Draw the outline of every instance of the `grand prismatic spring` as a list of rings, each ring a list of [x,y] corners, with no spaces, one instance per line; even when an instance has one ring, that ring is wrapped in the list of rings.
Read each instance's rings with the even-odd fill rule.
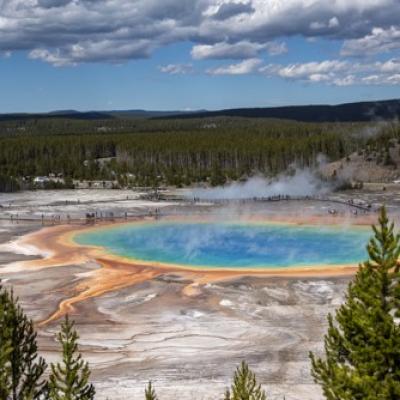
[[[348,227],[257,223],[171,222],[148,222],[120,225],[116,227],[105,227],[81,233],[74,236],[74,241],[81,245],[101,247],[111,255],[138,262],[159,265],[206,269],[281,269],[321,266],[327,266],[356,264],[366,258],[365,245],[370,235],[369,229],[362,227]]]
[[[270,399],[321,400],[321,393],[313,382],[309,372],[308,352],[318,350],[322,345],[326,315],[343,302],[343,293],[358,264],[367,258],[366,245],[371,235],[370,225],[376,221],[376,215],[329,214],[317,204],[308,204],[298,213],[299,203],[272,203],[267,211],[255,204],[243,210],[214,208],[166,211],[122,222],[102,221],[94,225],[71,223],[29,229],[10,248],[31,250],[36,256],[24,256],[2,268],[3,277],[13,279],[13,287],[18,296],[24,295],[24,305],[34,316],[40,342],[47,358],[53,357],[58,350],[53,337],[66,313],[73,317],[79,327],[83,351],[90,361],[99,400],[141,398],[144,385],[152,377],[166,400],[207,400],[215,397],[215,393],[222,393],[239,361],[245,359],[253,366],[271,394]],[[22,224],[13,224],[14,229],[25,229]],[[27,284],[33,289],[28,293],[24,292]]]

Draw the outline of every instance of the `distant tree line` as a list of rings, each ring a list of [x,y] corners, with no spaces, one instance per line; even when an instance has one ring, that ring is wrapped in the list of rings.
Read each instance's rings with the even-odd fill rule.
[[[314,167],[320,153],[335,161],[355,151],[361,151],[366,145],[370,149],[387,149],[389,140],[400,137],[399,124],[388,124],[382,128],[376,128],[380,133],[371,137],[362,132],[371,126],[359,123],[346,124],[324,123],[318,124],[276,120],[230,118],[220,118],[211,120],[129,120],[129,132],[121,133],[119,129],[115,131],[92,127],[102,121],[77,121],[43,120],[37,121],[38,128],[32,121],[20,121],[26,129],[17,134],[9,132],[0,123],[0,147],[0,191],[8,191],[17,189],[15,182],[29,187],[30,179],[35,176],[62,175],[71,187],[71,180],[115,180],[123,187],[164,185],[184,186],[200,182],[206,182],[212,185],[220,185],[227,181],[242,179],[254,174],[274,176],[295,164],[300,167]],[[109,124],[123,124],[125,120],[114,119],[102,122]]]

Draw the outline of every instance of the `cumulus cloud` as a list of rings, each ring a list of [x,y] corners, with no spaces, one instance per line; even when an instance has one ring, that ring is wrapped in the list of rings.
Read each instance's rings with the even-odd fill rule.
[[[266,51],[271,55],[279,55],[287,52],[287,47],[285,43],[281,42],[270,42],[263,44],[246,41],[241,41],[233,44],[222,42],[211,45],[195,45],[191,52],[193,58],[197,60],[202,59],[240,59],[253,58],[258,56],[261,51]]]
[[[241,14],[250,14],[256,11],[255,10],[250,2],[224,2],[216,8],[215,13],[210,15],[213,17],[220,20],[225,20]]]
[[[191,64],[168,64],[170,65],[160,66],[159,65],[159,69],[161,72],[173,75],[186,74],[193,72],[193,65]]]
[[[395,50],[400,49],[400,27],[392,26],[388,29],[374,28],[371,33],[361,38],[348,40],[344,42],[341,52],[342,55],[347,56],[359,56],[372,55],[380,53],[389,52]]]
[[[328,38],[343,39],[350,39],[363,37],[370,32],[372,28],[378,26],[384,28],[397,23],[400,12],[398,5],[398,0],[338,0],[331,2],[324,0],[252,0],[253,14],[237,16],[234,21],[227,21],[223,23],[213,20],[204,20],[201,28],[208,38],[229,37],[231,42],[237,40],[245,35],[247,40],[260,42],[282,36],[299,35],[305,37],[319,36]]]
[[[263,62],[260,59],[255,58],[251,59],[248,59],[236,64],[232,64],[215,68],[207,69],[207,73],[211,75],[240,75],[249,74],[256,71],[258,66]]]
[[[270,64],[259,68],[259,72],[271,77],[274,76],[290,80],[314,83],[325,83],[338,86],[346,86],[359,84],[368,85],[398,85],[400,82],[400,59],[391,59],[384,62],[360,62],[356,63],[344,60],[327,60],[320,62],[298,63],[285,66],[277,64]]]
[[[317,21],[311,22],[310,27],[313,30],[327,30],[336,28],[340,26],[340,25],[339,21],[337,17],[333,17],[326,21]]]
[[[60,50],[58,49],[52,52],[46,49],[42,49],[38,48],[40,49],[35,49],[30,52],[29,54],[29,58],[41,60],[49,63],[52,64],[57,67],[69,65],[76,65],[76,63],[71,61],[71,59],[62,55],[61,54]]]
[[[60,49],[50,50],[43,48],[38,48],[30,51],[29,58],[43,60],[56,66],[75,65],[84,62],[102,62],[119,63],[125,60],[131,59],[146,58],[150,56],[151,48],[151,43],[147,40],[139,40],[135,42],[125,41],[119,41],[117,49],[112,40],[99,40],[95,42],[88,41],[66,46]]]
[[[348,65],[346,61],[331,60],[326,61],[293,64],[286,66],[270,65],[262,68],[260,72],[270,73],[275,74],[283,78],[316,81],[326,81],[331,79],[338,72],[345,71]]]
[[[234,47],[225,50],[228,58],[239,58],[240,48],[244,59],[257,57],[260,51],[266,50],[270,53],[283,51],[283,47],[274,49],[264,43],[274,43],[284,37],[296,35],[306,38],[313,37],[346,40],[343,50],[346,54],[354,53],[358,43],[373,42],[370,52],[374,52],[384,42],[383,48],[392,49],[399,29],[400,9],[398,0],[337,0],[333,2],[323,0],[106,0],[2,0],[0,4],[0,52],[23,50],[29,51],[31,57],[60,66],[88,62],[122,62],[126,60],[149,57],[155,49],[173,43],[194,42],[193,54],[199,58],[211,58],[200,54],[218,50],[218,44],[227,43]],[[208,48],[196,46],[213,46]]]

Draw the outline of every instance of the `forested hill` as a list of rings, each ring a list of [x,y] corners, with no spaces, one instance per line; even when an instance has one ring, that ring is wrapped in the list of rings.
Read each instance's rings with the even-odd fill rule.
[[[0,114],[0,121],[21,121],[51,119],[63,119],[89,121],[118,119],[184,119],[222,117],[269,118],[307,122],[367,122],[371,121],[400,119],[400,99],[382,101],[351,103],[336,105],[322,105],[290,106],[270,108],[246,108],[228,109],[213,111],[202,110],[190,112],[186,111],[171,111],[123,110],[112,110],[80,112],[73,110],[64,110],[47,113],[38,113],[34,114],[24,113]]]
[[[16,113],[0,114],[0,121],[20,121],[58,119],[83,120],[89,121],[96,120],[101,120],[135,118],[149,118],[175,116],[179,116],[188,112],[174,111],[153,111],[141,110],[120,110],[98,111],[89,111],[81,112],[74,110],[62,110],[45,113]]]
[[[222,116],[229,117],[262,118],[273,118],[291,120],[295,120],[305,122],[364,122],[380,120],[391,120],[400,118],[400,100],[395,100],[352,103],[337,105],[320,105],[292,106],[269,108],[243,108],[181,114],[173,118],[205,118]],[[168,115],[166,118],[172,118]]]
[[[80,112],[72,110],[67,110],[65,111],[58,111],[47,113],[40,113],[36,114],[26,113],[20,113],[0,114],[0,122],[7,122],[14,121],[19,122],[37,120],[62,119],[79,120],[85,120],[89,121],[94,120],[106,120],[114,117],[110,114],[102,112]]]
[[[165,119],[115,116],[115,112],[108,118],[103,117],[104,112],[92,115],[90,119],[78,118],[82,114],[69,110],[68,114],[76,117],[67,119],[63,112],[56,112],[47,118],[6,120],[0,120],[0,191],[13,191],[18,189],[35,188],[36,178],[48,178],[49,187],[73,187],[75,181],[109,181],[116,187],[157,186],[161,185],[186,186],[200,183],[214,186],[260,174],[273,177],[294,165],[314,168],[321,153],[334,162],[356,153],[368,162],[371,158],[384,168],[393,168],[397,161],[393,151],[400,142],[400,125],[397,121],[383,122],[306,122],[267,118],[252,118],[221,116],[209,118]],[[397,108],[400,117],[400,101],[395,102],[375,103],[374,113],[364,102],[364,110],[379,120],[389,117],[389,103],[392,118]],[[320,110],[321,118],[327,118]]]

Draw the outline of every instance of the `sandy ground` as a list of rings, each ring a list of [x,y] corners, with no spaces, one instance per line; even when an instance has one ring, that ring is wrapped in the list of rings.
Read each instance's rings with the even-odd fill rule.
[[[114,399],[143,398],[143,388],[150,378],[156,387],[160,398],[166,400],[214,400],[221,397],[237,365],[244,359],[249,363],[266,389],[271,400],[281,400],[285,394],[287,400],[323,400],[319,388],[313,384],[310,374],[309,351],[321,351],[327,316],[342,302],[345,289],[351,278],[328,273],[320,276],[274,277],[268,276],[226,275],[213,280],[207,279],[199,280],[196,274],[164,270],[155,272],[147,267],[125,265],[121,262],[107,266],[107,260],[76,253],[76,248],[49,262],[56,254],[42,253],[15,239],[39,231],[48,248],[54,248],[57,235],[52,236],[48,227],[43,231],[40,223],[12,223],[5,221],[0,226],[0,277],[13,287],[27,313],[37,322],[40,349],[49,361],[57,360],[58,350],[54,335],[59,326],[57,311],[63,303],[75,319],[81,336],[80,343],[84,355],[90,362],[97,391],[97,400]],[[316,213],[325,218],[330,205],[310,203],[300,204],[257,205],[257,214],[263,211],[265,215],[301,215],[305,218]],[[33,195],[23,199],[13,198],[11,208],[28,213],[35,208]],[[355,223],[354,217],[344,206],[337,220],[341,223]],[[148,207],[148,205],[132,201],[126,209]],[[218,210],[218,218],[226,218],[233,212],[229,210]],[[110,199],[104,198],[111,208],[118,206]],[[104,291],[95,289],[106,286],[105,282],[113,287]],[[68,305],[69,299],[77,297],[79,301]],[[59,207],[41,202],[41,207]],[[251,211],[241,208],[240,212],[247,215]],[[192,212],[211,212],[206,208]],[[56,225],[54,233],[64,229]],[[79,299],[81,293],[92,294]],[[375,214],[368,218],[375,219]]]

